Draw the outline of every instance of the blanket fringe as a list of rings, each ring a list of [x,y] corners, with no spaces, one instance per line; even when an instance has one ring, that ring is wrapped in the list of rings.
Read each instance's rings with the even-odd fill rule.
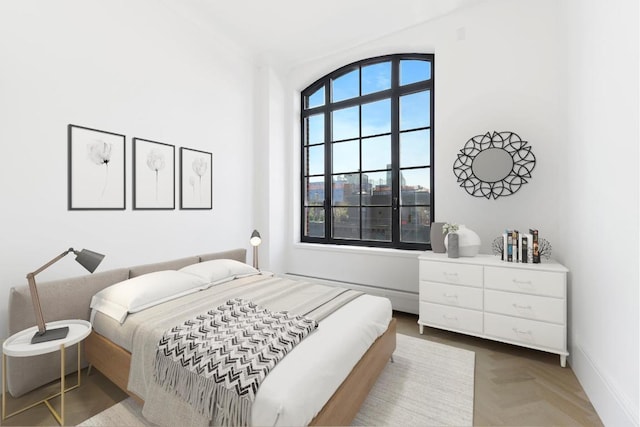
[[[201,376],[196,373],[183,369],[181,365],[163,356],[160,352],[156,352],[154,376],[156,381],[167,391],[172,391],[190,404],[200,413],[208,417],[215,425],[224,426],[246,426],[251,424],[251,402],[248,398],[238,397],[234,390],[227,389],[224,384],[217,384],[212,379]]]

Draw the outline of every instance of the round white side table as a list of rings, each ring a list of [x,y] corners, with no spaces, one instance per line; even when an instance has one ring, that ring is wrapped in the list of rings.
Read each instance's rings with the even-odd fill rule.
[[[67,336],[61,339],[33,344],[31,344],[31,339],[38,330],[37,326],[26,329],[11,336],[3,342],[2,367],[2,391],[6,390],[6,357],[27,357],[60,351],[60,371],[61,375],[60,384],[60,392],[6,415],[5,392],[2,393],[2,420],[23,412],[40,404],[44,403],[60,425],[64,425],[65,393],[80,386],[81,382],[80,364],[81,348],[80,342],[90,334],[92,329],[91,324],[84,320],[74,319],[46,323],[47,329],[65,327],[69,328]],[[77,384],[65,390],[65,348],[77,344],[78,375]],[[48,401],[58,396],[61,397],[59,415]]]

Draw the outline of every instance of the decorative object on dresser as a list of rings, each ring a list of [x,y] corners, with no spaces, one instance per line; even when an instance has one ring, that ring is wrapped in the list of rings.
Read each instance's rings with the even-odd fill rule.
[[[447,237],[447,254],[449,258],[459,258],[459,237],[457,233],[453,232],[454,233],[448,233],[446,237]]]
[[[523,141],[518,135],[512,132],[500,132],[494,131],[493,134],[487,133],[475,136],[467,141],[454,162],[453,171],[456,176],[457,180],[467,193],[476,197],[484,197],[488,199],[496,199],[501,196],[508,196],[518,191],[523,184],[527,183],[535,166],[536,160],[527,141]]]
[[[480,249],[481,241],[478,235],[472,230],[461,224],[444,224],[443,231],[448,226],[448,233],[455,233],[458,237],[458,257],[473,257],[477,255]],[[449,248],[449,244],[448,239],[444,241],[448,252]],[[456,255],[451,258],[457,257]]]
[[[498,256],[502,259],[503,259],[504,249],[504,238],[503,236],[499,236],[494,239],[492,243],[492,252],[493,254]]]
[[[566,366],[567,348],[567,293],[566,286],[567,268],[557,262],[551,261],[540,264],[522,263],[506,263],[490,255],[482,254],[472,258],[452,259],[440,254],[423,253],[419,258],[419,324],[421,334],[425,325],[553,353],[560,355],[560,366]]]
[[[551,256],[552,247],[549,241],[540,237],[537,229],[530,229],[528,233],[521,233],[517,230],[505,230],[504,234],[493,241],[492,248],[494,254],[499,256],[503,261],[512,262],[530,263],[537,264],[541,262],[541,256],[549,260]]]
[[[552,257],[551,256],[552,246],[548,240],[543,238],[539,238],[538,249],[538,253],[539,257],[543,257],[548,260]]]
[[[443,226],[446,224],[442,222],[432,222],[430,229],[430,236],[431,248],[434,253],[446,253],[446,248],[444,243],[445,237],[443,230]]]
[[[65,327],[54,329],[47,329],[45,323],[35,280],[35,276],[49,267],[70,253],[74,253],[76,256],[75,260],[92,274],[104,258],[104,255],[85,249],[78,251],[70,248],[62,253],[35,271],[27,274],[27,278],[31,297],[36,317],[37,330],[31,339],[31,344],[33,344],[65,338],[68,334],[69,328]]]

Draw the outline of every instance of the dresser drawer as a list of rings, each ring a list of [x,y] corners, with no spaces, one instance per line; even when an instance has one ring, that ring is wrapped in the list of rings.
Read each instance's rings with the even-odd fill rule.
[[[419,291],[420,301],[429,302],[474,309],[478,310],[482,310],[483,304],[483,297],[482,290],[479,288],[431,282],[420,281]]]
[[[484,331],[486,336],[521,344],[526,346],[541,347],[555,350],[566,351],[565,333],[565,326],[523,319],[500,315],[484,313]]]
[[[420,261],[420,278],[421,280],[471,286],[482,287],[483,273],[483,267],[478,265],[472,265],[466,264],[431,261]]]
[[[481,334],[483,329],[483,316],[481,311],[477,311],[430,303],[420,301],[420,322],[423,323],[458,331],[470,332],[476,334]]]
[[[530,319],[556,323],[564,326],[565,320],[565,299],[545,297],[523,294],[490,290],[486,290],[484,294],[484,308],[486,312],[520,317]]]
[[[485,267],[484,272],[484,280],[485,288],[515,292],[519,292],[531,294],[561,298],[565,298],[565,274],[546,271],[536,271],[525,269],[490,267]]]

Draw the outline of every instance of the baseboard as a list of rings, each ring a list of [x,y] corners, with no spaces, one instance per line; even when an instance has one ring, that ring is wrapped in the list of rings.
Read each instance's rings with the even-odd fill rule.
[[[301,275],[286,272],[285,276],[298,280],[306,280],[329,285],[352,289],[364,292],[369,294],[388,298],[391,302],[394,310],[415,314],[419,312],[418,294],[404,291],[400,291],[386,288],[371,286],[363,284],[354,283]]]
[[[571,367],[601,419],[604,425],[620,427],[627,426],[639,426],[637,401],[635,404],[607,379],[593,362],[589,355],[577,344],[572,347],[572,353],[570,363]]]

